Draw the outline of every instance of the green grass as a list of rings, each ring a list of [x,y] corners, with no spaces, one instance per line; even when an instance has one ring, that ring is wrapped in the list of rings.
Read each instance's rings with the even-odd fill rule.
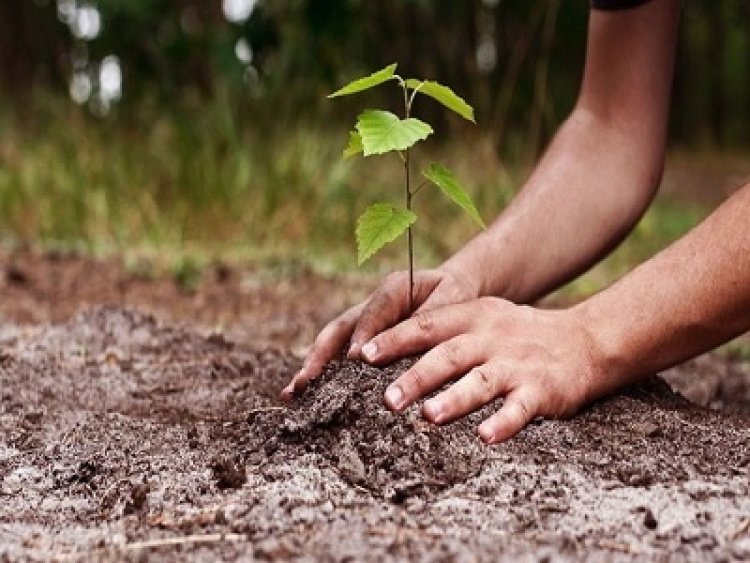
[[[215,258],[265,262],[302,261],[326,272],[356,269],[354,227],[357,215],[374,199],[400,201],[400,178],[392,177],[394,166],[387,158],[372,159],[364,167],[359,159],[340,159],[346,139],[346,129],[322,123],[289,119],[271,130],[264,116],[247,115],[229,100],[220,98],[209,104],[176,107],[163,114],[144,108],[104,120],[93,119],[64,100],[42,100],[31,117],[0,113],[0,240],[82,251],[93,254],[123,254],[127,263],[137,264],[141,257],[165,261],[188,286],[194,282],[195,269]],[[599,289],[691,228],[705,214],[703,210],[660,199],[624,244],[602,264],[563,290],[577,297]],[[509,202],[525,171],[498,161],[490,143],[481,137],[463,138],[442,148],[432,145],[426,158],[444,161],[464,180],[487,222]],[[473,224],[440,198],[422,197],[415,201],[415,211],[424,216],[417,229],[417,266],[433,266],[477,232]],[[374,273],[403,266],[404,249],[398,243],[367,267]]]

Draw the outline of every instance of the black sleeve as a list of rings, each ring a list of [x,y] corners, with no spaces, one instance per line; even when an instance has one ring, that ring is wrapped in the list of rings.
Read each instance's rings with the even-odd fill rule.
[[[606,10],[617,10],[631,8],[645,3],[651,0],[590,0],[591,7],[595,9]]]

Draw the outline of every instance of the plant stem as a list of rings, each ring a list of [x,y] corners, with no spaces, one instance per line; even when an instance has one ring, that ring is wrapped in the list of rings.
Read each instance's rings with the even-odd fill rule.
[[[413,241],[413,230],[411,224],[407,229],[408,260],[409,280],[408,300],[409,316],[414,310],[414,264]],[[407,148],[404,153],[405,185],[406,209],[412,211],[412,197],[410,167],[410,150]],[[413,99],[409,100],[407,88],[402,82],[403,93],[404,91],[405,117],[410,118],[411,103]]]
[[[407,232],[409,280],[409,297],[408,302],[409,310],[409,314],[413,313],[414,285],[414,266],[413,243],[413,232],[412,225],[409,225]],[[405,158],[406,198],[406,207],[410,212],[412,208],[412,194],[410,186],[410,168],[409,149],[406,150]]]

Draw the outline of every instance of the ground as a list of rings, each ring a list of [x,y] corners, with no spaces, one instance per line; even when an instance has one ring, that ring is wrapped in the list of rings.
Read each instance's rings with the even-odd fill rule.
[[[355,363],[336,362],[295,405],[280,405],[277,392],[297,367],[304,348],[324,320],[365,293],[373,281],[318,277],[302,268],[273,273],[216,264],[195,287],[108,260],[5,251],[0,260],[0,559],[61,560],[384,560],[570,560],[612,561],[636,559],[750,560],[750,364],[712,353],[592,406],[570,421],[538,421],[507,444],[487,448],[473,433],[482,413],[440,429],[423,422],[415,407],[400,415],[389,414],[380,403],[385,385],[409,360],[381,370]]]

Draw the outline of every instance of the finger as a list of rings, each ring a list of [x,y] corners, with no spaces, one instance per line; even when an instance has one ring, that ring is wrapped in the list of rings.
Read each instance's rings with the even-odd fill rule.
[[[478,432],[482,440],[489,444],[494,444],[507,440],[522,430],[538,413],[539,398],[538,393],[532,386],[520,386],[507,396],[503,405],[499,411],[484,421],[478,428]]]
[[[363,346],[361,352],[365,360],[371,363],[386,363],[400,357],[418,353],[467,331],[472,325],[476,313],[468,302],[467,304],[450,305],[436,309],[419,313],[392,328],[381,333]]]
[[[386,404],[390,409],[400,411],[419,399],[459,376],[478,364],[483,362],[485,351],[476,338],[468,335],[459,335],[443,343],[432,349],[387,388],[384,399]]]
[[[504,367],[497,362],[475,366],[472,370],[446,390],[435,397],[425,402],[423,406],[423,415],[430,421],[436,424],[444,424],[471,413],[509,391],[510,383],[507,373],[503,373]]]
[[[310,380],[318,376],[326,364],[333,359],[346,344],[354,328],[364,306],[360,304],[349,309],[337,318],[327,324],[317,336],[311,349],[307,355],[302,368],[294,376],[290,382],[281,392],[282,398],[289,399],[303,390]]]
[[[352,336],[352,344],[348,354],[350,358],[360,357],[361,348],[365,343],[384,330],[393,326],[411,314],[408,301],[409,286],[409,277],[408,272],[403,271],[390,274],[381,286],[372,294],[363,311]],[[439,282],[439,276],[431,272],[420,272],[415,281],[415,301],[419,303],[427,298]]]
[[[417,308],[413,313],[418,313],[431,310],[440,307],[451,304],[455,304],[464,302],[473,299],[471,291],[462,291],[454,285],[448,285],[442,284],[442,279]]]

